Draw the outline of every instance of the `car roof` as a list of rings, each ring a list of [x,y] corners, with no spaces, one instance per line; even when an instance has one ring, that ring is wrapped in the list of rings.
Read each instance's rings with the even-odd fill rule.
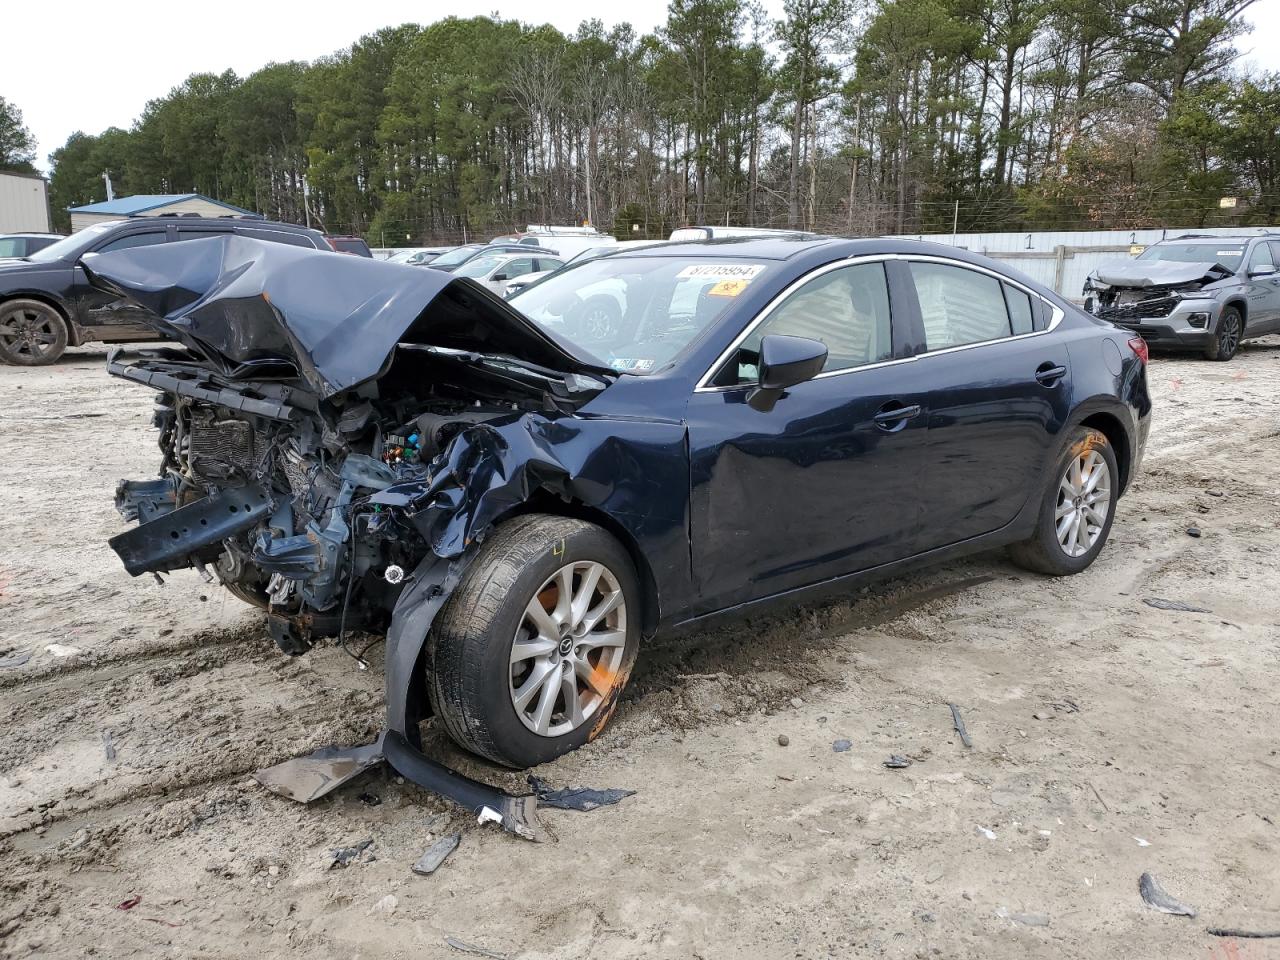
[[[1280,239],[1280,235],[1270,234],[1230,235],[1202,235],[1190,234],[1157,241],[1149,246],[1184,244],[1202,244],[1214,242],[1239,243],[1246,243],[1251,240],[1258,239]]]
[[[750,235],[700,240],[666,242],[642,247],[621,249],[608,255],[612,258],[635,257],[706,257],[725,256],[777,260],[786,260],[829,244],[848,242],[832,237],[773,235]]]
[[[60,239],[65,237],[65,234],[34,232],[16,232],[14,233],[8,233],[0,234],[0,238],[51,238]]]

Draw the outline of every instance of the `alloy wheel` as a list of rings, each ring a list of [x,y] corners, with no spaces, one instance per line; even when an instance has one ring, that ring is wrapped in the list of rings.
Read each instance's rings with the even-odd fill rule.
[[[593,561],[575,561],[560,568],[541,585],[525,608],[511,648],[509,686],[512,703],[521,722],[531,731],[543,737],[559,737],[581,727],[598,711],[615,684],[623,660],[627,634],[625,598],[618,577],[603,564]]]
[[[1238,317],[1233,313],[1229,312],[1224,314],[1220,320],[1219,343],[1219,353],[1223,356],[1231,356],[1238,346],[1240,334],[1240,325]]]
[[[1060,546],[1069,557],[1079,557],[1089,552],[1101,537],[1111,509],[1111,481],[1109,469],[1105,460],[1096,450],[1090,449],[1072,458],[1060,482],[1055,513],[1056,535]]]
[[[609,338],[614,332],[614,318],[608,309],[604,307],[594,307],[584,314],[581,321],[582,330],[586,340],[593,342],[602,342]]]
[[[57,331],[54,325],[57,321],[46,312],[35,308],[23,306],[0,312],[0,353],[17,357],[26,357],[37,361],[51,354],[57,344]]]

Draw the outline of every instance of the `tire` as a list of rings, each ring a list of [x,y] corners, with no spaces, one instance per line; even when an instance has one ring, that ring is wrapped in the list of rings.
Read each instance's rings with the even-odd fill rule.
[[[1206,359],[1223,362],[1231,360],[1237,352],[1244,330],[1243,318],[1238,308],[1233,306],[1224,307],[1219,319],[1213,340],[1203,353]]]
[[[1069,575],[1081,572],[1093,563],[1105,545],[1113,522],[1119,490],[1119,472],[1115,454],[1105,435],[1091,428],[1077,427],[1069,432],[1065,447],[1056,459],[1046,485],[1033,536],[1008,548],[1011,558],[1018,565],[1029,570],[1055,576]],[[1086,491],[1078,497],[1068,497],[1068,485],[1073,483],[1073,465],[1081,468],[1074,476],[1083,479],[1077,488]],[[1088,482],[1097,470],[1097,463],[1106,467],[1090,493]],[[1096,510],[1103,498],[1095,495],[1104,485],[1106,490],[1104,511]],[[1066,544],[1059,537],[1059,523],[1067,522]],[[1085,527],[1083,534],[1079,533],[1079,523],[1072,527],[1072,519],[1076,516]],[[1092,465],[1087,474],[1084,469],[1085,464]],[[1094,522],[1100,514],[1104,522]]]
[[[580,520],[534,513],[513,520],[492,531],[438,618],[428,642],[427,685],[432,707],[449,736],[463,748],[503,765],[520,769],[549,761],[594,739],[609,721],[634,664],[640,636],[641,592],[628,551],[603,529]],[[583,623],[574,617],[573,604],[558,602],[563,593],[590,601],[583,605],[588,616],[616,599],[621,601],[582,635],[563,632],[560,623]],[[542,635],[559,630],[560,642],[534,635],[530,608],[541,610]],[[586,578],[599,567],[600,572],[589,597],[583,593]],[[579,716],[570,714],[569,688],[573,690]],[[564,570],[569,570],[569,591],[560,588]],[[609,641],[596,646],[591,638]],[[535,682],[544,675],[549,683]]]
[[[68,344],[69,331],[66,322],[54,308],[38,300],[16,299],[0,304],[0,359],[7,363],[24,366],[39,366],[52,364],[62,356]]]

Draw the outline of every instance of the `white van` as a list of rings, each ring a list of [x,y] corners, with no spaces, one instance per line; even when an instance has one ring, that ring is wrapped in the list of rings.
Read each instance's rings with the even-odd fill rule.
[[[767,228],[724,226],[688,226],[673,230],[669,238],[670,241],[694,241],[733,237],[762,236],[793,236],[810,238],[817,235],[808,231]]]

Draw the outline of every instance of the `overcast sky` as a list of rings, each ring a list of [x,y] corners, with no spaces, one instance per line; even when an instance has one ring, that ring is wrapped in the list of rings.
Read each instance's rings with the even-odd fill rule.
[[[18,105],[37,140],[37,165],[47,170],[47,156],[76,129],[95,134],[110,126],[128,127],[150,99],[165,94],[192,73],[234,70],[242,77],[271,61],[311,60],[347,46],[357,38],[382,27],[409,21],[429,22],[449,15],[472,16],[484,10],[529,21],[549,22],[567,33],[588,17],[600,17],[608,27],[624,19],[646,32],[665,21],[667,0],[628,0],[624,3],[602,4],[597,0],[543,0],[535,3],[492,0],[483,5],[463,0],[429,0],[425,2],[335,2],[280,3],[269,0],[222,0],[199,8],[209,12],[196,16],[189,5],[155,0],[63,0],[55,5],[23,0],[3,0],[4,69],[0,73],[0,95]],[[1247,16],[1256,27],[1244,43],[1246,69],[1280,71],[1280,0],[1259,0]],[[783,0],[763,0],[770,16],[779,16]]]

